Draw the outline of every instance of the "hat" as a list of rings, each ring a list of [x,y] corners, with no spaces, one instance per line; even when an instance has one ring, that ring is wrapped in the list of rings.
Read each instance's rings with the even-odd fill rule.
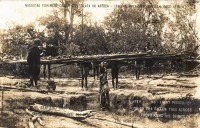
[[[101,66],[107,66],[107,62],[103,61],[102,63],[101,61]]]
[[[34,44],[36,45],[40,45],[41,42],[39,38],[35,38],[37,39],[34,39]]]

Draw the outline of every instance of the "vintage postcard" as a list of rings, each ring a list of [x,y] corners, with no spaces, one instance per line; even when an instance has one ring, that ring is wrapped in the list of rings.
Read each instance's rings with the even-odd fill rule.
[[[200,0],[0,0],[0,127],[3,128],[200,128],[200,64]]]

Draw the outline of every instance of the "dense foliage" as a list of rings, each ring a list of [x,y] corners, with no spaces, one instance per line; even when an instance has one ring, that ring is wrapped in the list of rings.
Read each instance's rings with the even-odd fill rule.
[[[40,27],[44,27],[43,31],[37,30],[37,25],[33,23],[26,26],[17,25],[14,27],[1,32],[2,51],[6,53],[17,56],[25,56],[27,47],[34,38],[38,38],[47,43],[47,45],[52,45],[56,47],[56,52],[60,52],[60,54],[71,55],[98,54],[119,53],[127,53],[141,51],[144,49],[146,42],[150,42],[151,48],[156,52],[171,52],[192,51],[198,44],[198,40],[196,26],[196,0],[178,1],[174,1],[177,3],[170,3],[173,5],[180,5],[176,7],[166,8],[159,8],[160,5],[158,0],[136,0],[127,2],[115,7],[111,14],[105,18],[105,19],[102,25],[92,22],[87,12],[82,13],[82,8],[78,5],[82,2],[78,0],[73,1],[61,0],[62,7],[56,9],[50,14],[38,19],[38,23]],[[74,23],[75,19],[79,21],[78,23]],[[82,17],[84,20],[82,23]]]

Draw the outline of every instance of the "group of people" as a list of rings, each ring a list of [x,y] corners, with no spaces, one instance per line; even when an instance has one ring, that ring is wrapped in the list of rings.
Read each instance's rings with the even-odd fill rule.
[[[91,64],[90,62],[85,62],[81,64],[82,82],[81,81],[82,87],[83,88],[85,84],[85,88],[87,89],[87,78],[89,74],[89,70],[90,70],[92,64],[92,66],[94,78],[95,79],[97,72],[97,79],[99,75],[99,85],[100,101],[100,105],[102,109],[109,109],[110,107],[110,102],[109,93],[110,89],[108,83],[107,75],[107,71],[108,65],[111,66],[112,82],[113,88],[116,89],[118,84],[118,79],[119,67],[117,62],[112,62],[108,64],[107,62],[103,61],[100,63],[94,62]]]
[[[135,71],[136,79],[140,79],[139,78],[141,71],[142,66],[145,65],[147,74],[150,75],[151,75],[152,71],[153,70],[151,70],[154,63],[154,61],[150,58],[141,59],[143,58],[137,58],[135,61]],[[147,42],[144,47],[143,50],[145,53],[151,54],[153,50],[151,50],[153,49],[149,47],[151,46],[150,43],[151,42]]]
[[[38,79],[39,81],[40,67],[40,61],[42,56],[55,56],[58,54],[54,51],[56,51],[54,47],[55,46],[49,45],[45,44],[47,43],[42,43],[40,39],[38,38],[37,38],[32,41],[31,41],[29,46],[28,47],[27,61],[29,66],[30,83],[30,86],[34,86],[39,87],[37,84]],[[44,80],[46,77],[46,64],[44,64],[44,68],[43,72]],[[49,66],[48,67],[49,69]]]
[[[29,66],[29,70],[28,70],[30,77],[30,85],[31,87],[36,86],[34,87],[39,88],[38,83],[40,71],[40,65],[41,57],[44,53],[44,51],[40,48],[41,42],[39,39],[35,39],[33,42],[33,43],[28,49],[27,61]],[[99,67],[100,69],[100,102],[102,107],[105,108],[109,108],[109,90],[107,78],[107,71],[106,66],[107,66],[105,62],[102,62]],[[89,73],[89,69],[90,63],[83,63],[81,67],[82,75],[82,88],[83,88],[84,83],[87,89],[87,78]],[[116,72],[118,70],[114,71]],[[115,75],[114,75],[115,77],[117,76]],[[116,69],[116,67],[114,68]],[[85,84],[84,82],[85,80]]]
[[[28,53],[27,60],[29,67],[30,82],[30,86],[34,86],[39,87],[37,81],[39,80],[40,68],[40,59],[44,51],[38,47],[41,45],[41,41],[39,39],[35,39],[33,42],[33,45],[29,48]],[[106,108],[109,109],[110,103],[109,96],[109,92],[110,90],[108,85],[107,72],[108,63],[104,61],[103,60],[100,64],[96,62],[93,63],[94,79],[95,77],[95,73],[99,74],[100,73],[99,77],[100,83],[99,81],[100,95],[100,104],[102,108]],[[115,89],[117,89],[118,84],[119,64],[118,62],[110,62],[109,65],[111,68],[112,83],[112,87]],[[84,62],[86,63],[81,63],[82,84],[82,89],[85,83],[85,87],[87,88],[87,82],[88,84],[87,78],[89,74],[89,70],[91,65],[91,62]],[[139,79],[141,67],[142,66],[144,61],[141,59],[139,58],[135,60],[135,71],[136,79]],[[147,70],[148,73],[151,74],[152,60],[148,59],[146,59],[145,62]]]

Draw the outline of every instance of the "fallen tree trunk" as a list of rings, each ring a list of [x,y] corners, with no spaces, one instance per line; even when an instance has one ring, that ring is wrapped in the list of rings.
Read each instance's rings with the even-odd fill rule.
[[[198,86],[194,85],[188,84],[183,85],[185,84],[157,84],[157,86],[164,87],[171,87],[184,88],[196,88]]]
[[[14,89],[22,91],[26,91],[35,92],[44,93],[48,93],[48,91],[39,89],[34,89],[21,87],[13,86],[4,85],[0,85],[0,90],[4,89],[2,90],[7,89]]]
[[[129,123],[121,122],[120,120],[116,120],[116,119],[113,120],[109,119],[101,118],[95,117],[97,118],[90,118],[92,119],[96,119],[97,120],[109,122],[121,125],[122,126],[123,126],[134,128],[138,128],[142,126],[135,125],[134,123],[134,126],[132,122],[131,124]]]
[[[65,92],[63,91],[50,91],[42,89],[30,88],[26,87],[28,88],[14,86],[2,85],[0,85],[0,90],[4,90],[9,91],[7,90],[14,89],[19,90],[25,92],[36,92],[45,94],[48,93],[58,94],[62,94]]]
[[[41,105],[39,104],[33,104],[35,105],[31,105],[30,108],[34,111],[40,112],[46,114],[61,116],[63,116],[71,118],[77,120],[83,120],[92,116],[96,113],[93,113],[96,111],[92,110],[78,111],[76,111],[69,109],[54,107]]]
[[[64,58],[55,58],[43,59],[41,60],[41,64],[70,64],[77,63],[88,62],[92,62],[97,61],[95,62],[110,61],[130,61],[138,59],[136,58],[149,59],[153,59],[157,60],[159,59],[164,60],[168,59],[169,60],[173,58],[178,58],[178,59],[183,55],[181,54],[158,54],[140,53],[132,53],[128,54],[110,54],[104,55],[106,54],[98,55],[90,55],[80,56]],[[0,64],[9,64],[16,63],[27,64],[27,60],[5,60],[7,61],[0,62]]]
[[[196,74],[188,74],[184,73],[186,74],[180,74],[180,77],[198,77],[200,75]]]

